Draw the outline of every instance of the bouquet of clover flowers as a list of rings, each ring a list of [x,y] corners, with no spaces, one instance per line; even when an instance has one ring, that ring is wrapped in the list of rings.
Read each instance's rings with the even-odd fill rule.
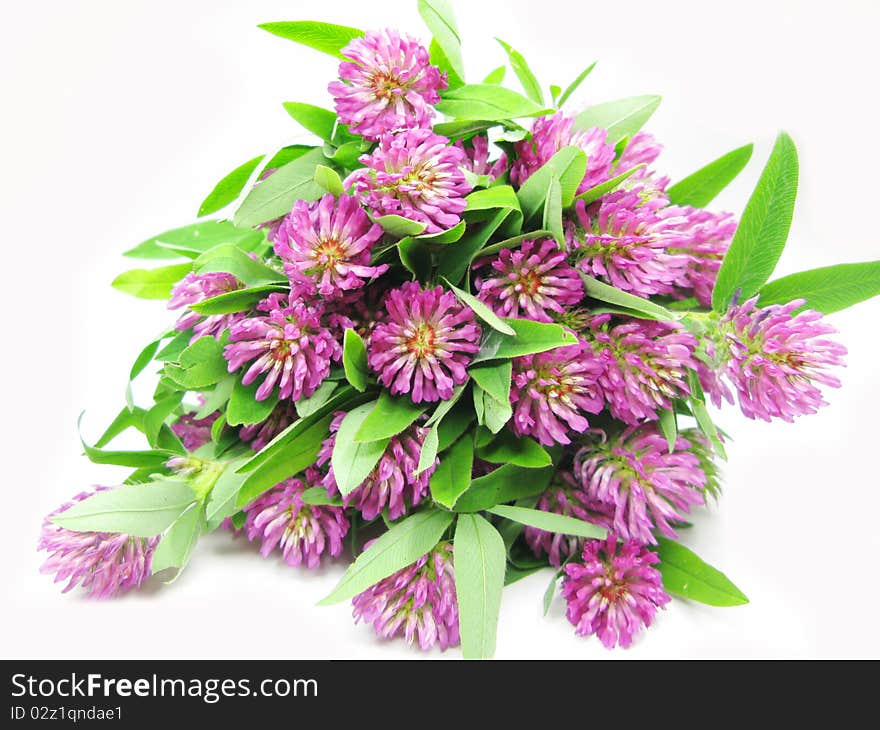
[[[48,516],[39,545],[50,555],[43,569],[99,598],[135,588],[153,573],[180,574],[201,535],[220,528],[260,544],[260,552],[309,569],[348,554],[354,559],[325,603],[352,600],[354,618],[425,648],[461,645],[466,658],[491,656],[503,586],[548,566],[554,571],[544,602],[560,591],[576,633],[625,647],[675,595],[718,607],[748,601],[727,577],[676,541],[690,514],[717,495],[726,436],[713,422],[706,404],[738,403],[747,418],[789,421],[824,405],[820,386],[835,387],[845,353],[823,316],[880,293],[880,262],[838,265],[768,281],[785,244],[795,200],[799,164],[791,138],[781,133],[741,219],[704,209],[750,160],[751,145],[730,152],[674,185],[653,169],[661,148],[642,128],[660,101],[648,95],[601,103],[573,115],[560,109],[594,67],[584,70],[567,89],[542,89],[521,53],[500,42],[525,93],[503,87],[504,66],[477,83],[466,83],[455,20],[445,1],[419,0],[419,10],[434,38],[428,46],[394,30],[370,31],[309,21],[266,24],[264,30],[340,58],[338,78],[327,87],[336,110],[289,102],[285,109],[322,143],[289,146],[241,165],[219,182],[198,211],[201,218],[240,201],[232,216],[161,233],[127,252],[128,257],[179,261],[119,275],[113,286],[138,297],[167,300],[178,321],[136,357],[131,379],[156,362],[160,372],[151,405],[128,403],[96,444],[83,446],[91,461],[134,468],[124,485],[83,493]],[[141,431],[148,446],[136,452],[107,449],[108,442],[129,427]]]

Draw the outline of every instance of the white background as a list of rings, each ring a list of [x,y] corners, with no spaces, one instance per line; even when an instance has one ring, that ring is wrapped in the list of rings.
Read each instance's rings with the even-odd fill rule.
[[[81,455],[74,423],[85,408],[84,436],[93,441],[122,404],[127,371],[138,350],[171,320],[160,304],[132,299],[108,287],[116,272],[139,265],[118,254],[151,234],[189,222],[217,179],[244,160],[297,138],[301,131],[279,105],[292,100],[331,105],[324,88],[335,73],[334,59],[261,32],[257,22],[316,18],[367,28],[395,25],[426,38],[413,1],[373,2],[70,0],[4,3],[0,25],[3,274],[2,381],[2,653],[8,657],[418,657],[403,642],[384,644],[351,621],[349,606],[315,607],[343,571],[340,564],[312,574],[261,558],[246,541],[215,534],[202,541],[187,573],[172,587],[155,586],[111,603],[60,594],[48,576],[39,576],[35,546],[42,515],[90,483],[112,483],[123,471],[92,465]],[[875,2],[802,3],[742,0],[732,3],[630,1],[620,2],[516,1],[457,4],[470,80],[477,80],[504,59],[493,34],[520,48],[543,80],[565,86],[589,61],[601,61],[571,107],[637,94],[660,93],[666,99],[649,126],[667,146],[660,165],[675,180],[737,145],[756,142],[754,162],[715,205],[740,213],[779,127],[789,130],[800,148],[802,180],[795,222],[778,274],[839,262],[880,258],[876,224],[880,146],[876,145],[879,5]],[[880,490],[876,471],[880,302],[874,301],[832,317],[851,353],[842,391],[830,393],[830,407],[793,425],[749,422],[729,408],[718,419],[734,436],[721,504],[699,515],[684,541],[733,578],[752,599],[749,606],[723,610],[675,601],[631,651],[606,652],[596,640],[575,638],[558,599],[547,619],[539,607],[548,576],[540,573],[506,590],[500,616],[498,658],[813,657],[880,655],[877,623]]]

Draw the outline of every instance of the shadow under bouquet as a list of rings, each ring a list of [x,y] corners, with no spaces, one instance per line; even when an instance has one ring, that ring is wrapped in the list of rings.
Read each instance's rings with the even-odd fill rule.
[[[200,206],[200,222],[160,234],[125,253],[132,258],[174,262],[120,274],[113,286],[146,299],[166,299],[177,321],[138,355],[129,376],[159,370],[152,402],[141,407],[131,397],[97,443],[83,446],[92,462],[133,468],[123,485],[82,493],[46,518],[39,547],[50,553],[43,570],[100,598],[138,587],[153,573],[175,578],[186,566],[201,535],[217,529],[240,535],[292,566],[311,568],[339,558],[352,561],[325,603],[352,601],[354,617],[385,637],[401,636],[425,649],[461,645],[465,657],[491,657],[503,586],[542,569],[553,574],[543,602],[561,593],[575,633],[625,648],[675,595],[719,607],[743,604],[748,599],[727,577],[677,541],[691,514],[718,494],[725,439],[708,408],[737,403],[746,418],[789,421],[823,406],[821,387],[836,387],[845,352],[823,317],[880,292],[880,263],[843,264],[769,281],[787,239],[797,189],[798,161],[792,139],[781,133],[740,220],[705,208],[751,159],[751,144],[734,150],[675,184],[654,169],[661,147],[643,128],[660,97],[643,96],[596,104],[574,114],[562,109],[594,67],[589,65],[568,88],[543,88],[518,50],[500,42],[522,91],[504,87],[504,65],[477,83],[466,83],[455,20],[446,2],[419,0],[419,10],[433,36],[428,45],[395,30],[368,31],[311,21],[268,23],[264,30],[339,58],[338,77],[327,87],[335,110],[289,102],[285,110],[316,139],[314,145],[293,144],[246,162],[223,178]],[[107,447],[118,434],[133,427],[144,435],[144,450],[122,451]]]

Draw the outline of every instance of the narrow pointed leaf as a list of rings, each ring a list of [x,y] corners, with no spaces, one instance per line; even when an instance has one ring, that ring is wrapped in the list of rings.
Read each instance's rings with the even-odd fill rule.
[[[662,576],[664,588],[670,593],[706,604],[721,607],[737,606],[749,603],[748,599],[724,574],[705,562],[689,549],[677,542],[660,537],[658,541],[657,551],[660,561],[658,568]]]
[[[260,155],[244,163],[230,172],[220,180],[202,202],[198,211],[198,217],[207,216],[222,209],[237,199],[264,156]]]
[[[330,55],[340,58],[344,58],[340,52],[352,39],[364,36],[364,32],[356,28],[314,21],[293,21],[291,22],[274,22],[261,24],[258,27],[280,37],[293,41]]]
[[[319,605],[330,605],[351,599],[377,582],[416,561],[435,547],[454,517],[451,513],[433,509],[418,512],[393,525],[388,531],[375,540],[369,548],[359,555],[342,577],[336,587]]]
[[[771,276],[786,243],[794,209],[798,182],[798,156],[793,140],[783,131],[778,137],[767,163],[743,213],[732,242],[719,270],[712,298],[713,309],[725,312],[735,295],[742,301],[754,295]]]
[[[871,262],[840,264],[796,273],[765,284],[760,291],[759,305],[784,304],[800,298],[806,300],[804,307],[828,314],[839,311],[876,296],[880,295],[880,260]]]
[[[734,180],[750,160],[753,150],[753,144],[748,144],[732,151],[713,161],[672,186],[666,192],[672,204],[703,208],[710,204],[715,197]]]
[[[506,552],[503,541],[497,530],[480,515],[460,515],[457,523],[454,541],[455,557],[455,580],[458,605],[462,650],[465,659],[482,659],[491,658],[495,650],[497,625],[506,568]]]

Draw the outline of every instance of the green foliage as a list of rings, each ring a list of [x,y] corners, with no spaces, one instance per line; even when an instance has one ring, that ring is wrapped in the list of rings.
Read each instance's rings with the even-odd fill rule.
[[[560,94],[556,100],[557,106],[561,107],[579,87],[595,67],[597,62],[594,62],[585,68],[565,90]]]
[[[366,347],[363,340],[354,329],[345,329],[343,344],[343,365],[346,378],[351,385],[359,391],[363,392],[366,388],[368,382],[369,374],[366,352]]]
[[[364,443],[355,441],[354,437],[376,404],[371,402],[362,405],[348,412],[344,418],[336,435],[331,461],[336,482],[341,494],[345,496],[359,486],[375,467],[389,443],[389,437]]]
[[[880,295],[880,261],[840,264],[796,273],[765,284],[759,291],[759,305],[764,306],[774,304],[784,304],[797,299],[805,299],[804,308],[808,308],[827,314],[843,310],[853,305]]]
[[[327,163],[321,150],[314,149],[280,167],[270,176],[253,187],[235,213],[234,224],[241,228],[250,228],[288,213],[297,200],[315,201],[325,192],[314,180],[317,165]]]
[[[497,121],[526,117],[540,116],[548,111],[545,107],[516,92],[494,84],[471,84],[448,90],[442,94],[442,99],[436,106],[437,111],[454,119]]]
[[[730,184],[748,163],[753,151],[753,145],[749,144],[732,151],[713,161],[672,186],[667,191],[671,203],[675,205],[685,205],[700,208],[706,207],[725,188]]]
[[[276,22],[260,24],[258,27],[280,37],[293,41],[338,58],[344,58],[340,52],[351,40],[363,36],[364,32],[356,28],[313,21],[294,21],[290,22]]]
[[[454,538],[455,552],[455,581],[458,604],[462,651],[465,659],[480,659],[491,658],[494,653],[497,624],[506,569],[506,552],[503,541],[497,530],[489,522],[479,515],[459,515]]]
[[[677,542],[660,537],[658,541],[657,551],[660,561],[659,568],[666,591],[672,594],[713,606],[724,607],[742,605],[748,603],[748,599],[724,574],[705,562],[686,547]]]
[[[392,396],[387,390],[383,390],[379,398],[359,428],[354,432],[354,440],[362,443],[382,440],[398,434],[405,429],[426,410],[428,404],[415,404],[408,395]]]
[[[196,496],[186,483],[166,480],[138,484],[126,485],[97,493],[50,518],[53,523],[74,531],[120,532],[139,537],[151,537],[161,534],[178,519],[183,512],[196,502]]]
[[[436,47],[431,49],[431,55],[432,61],[439,60],[438,64],[442,70],[447,70],[457,83],[450,83],[451,89],[462,84],[465,77],[461,48],[461,42],[451,4],[445,0],[418,0],[418,10],[425,23],[431,32]],[[438,50],[440,51],[438,60]]]
[[[524,355],[540,353],[558,347],[574,344],[578,341],[573,334],[558,324],[536,322],[522,319],[502,319],[517,333],[513,337],[505,335],[493,330],[484,339],[480,350],[474,358],[474,363],[495,359],[519,357]]]
[[[594,127],[600,127],[606,129],[608,133],[607,139],[609,144],[614,145],[625,139],[632,138],[644,125],[657,109],[661,101],[661,96],[646,95],[622,99],[598,104],[590,107],[575,117],[575,129],[588,129]]]
[[[220,180],[202,202],[198,211],[198,217],[203,217],[219,211],[236,200],[239,196],[253,173],[264,158],[262,154],[237,167]]]
[[[424,510],[411,515],[391,526],[389,530],[374,541],[370,547],[358,556],[342,577],[336,587],[319,605],[330,605],[351,599],[377,582],[414,562],[434,548],[453,519],[452,513],[436,510]]]
[[[336,113],[313,105],[297,102],[284,102],[283,106],[287,113],[305,129],[321,139],[329,142],[333,139],[333,134],[336,123]]]
[[[119,275],[113,280],[112,285],[115,289],[134,296],[145,299],[168,299],[175,284],[192,270],[192,263],[186,263],[156,268],[148,270],[138,269],[127,271]]]
[[[522,54],[505,42],[499,38],[495,38],[507,53],[511,67],[522,85],[524,90],[529,98],[537,104],[544,105],[544,96],[539,82]]]
[[[430,479],[430,488],[432,497],[436,503],[451,509],[460,495],[465,492],[470,485],[474,454],[473,441],[466,435],[459,439],[445,454]]]
[[[755,189],[746,206],[729,249],[719,270],[712,298],[713,309],[725,312],[735,295],[742,301],[754,295],[770,277],[785,246],[793,214],[797,190],[799,165],[796,149],[790,137],[782,131],[778,136],[770,156]]]

